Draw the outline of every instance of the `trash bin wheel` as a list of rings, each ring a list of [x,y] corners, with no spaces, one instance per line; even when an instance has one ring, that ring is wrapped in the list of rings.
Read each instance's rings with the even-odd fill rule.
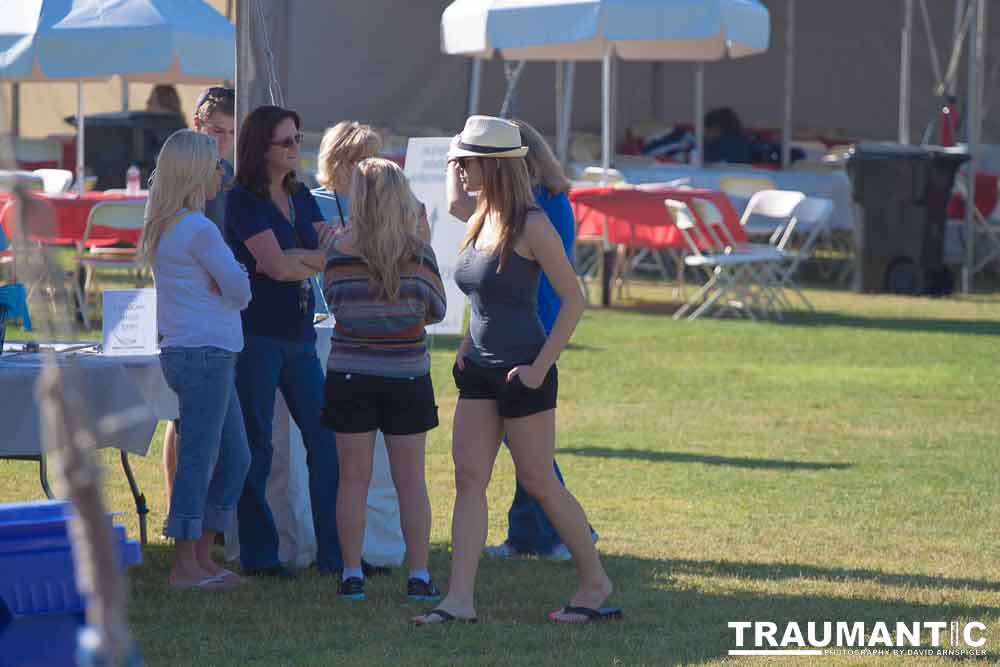
[[[894,261],[887,270],[885,278],[885,289],[888,294],[918,295],[924,292],[924,277],[922,272],[915,262],[906,258],[901,258]]]

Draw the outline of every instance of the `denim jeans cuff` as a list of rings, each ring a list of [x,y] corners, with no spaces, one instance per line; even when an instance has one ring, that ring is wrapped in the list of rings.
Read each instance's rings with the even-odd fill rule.
[[[235,513],[235,507],[225,508],[206,504],[204,512],[203,524],[205,530],[209,530],[220,533],[224,533],[232,527]]]
[[[168,537],[181,540],[196,540],[201,537],[203,530],[202,526],[203,522],[201,517],[180,516],[172,513],[168,515],[165,528],[165,532]]]

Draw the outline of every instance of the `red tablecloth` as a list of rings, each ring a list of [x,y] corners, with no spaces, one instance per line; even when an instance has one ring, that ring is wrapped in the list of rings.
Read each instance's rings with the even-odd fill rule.
[[[121,194],[110,194],[102,192],[88,192],[81,197],[76,194],[53,194],[31,193],[34,198],[44,203],[51,211],[51,228],[42,233],[38,231],[32,235],[33,240],[52,244],[69,245],[77,243],[82,240],[90,210],[98,203],[104,201],[132,200],[141,201],[146,197],[132,197]],[[138,243],[140,232],[119,230],[97,226],[93,229],[88,243],[89,247],[110,245],[121,242],[134,245]],[[0,193],[0,221],[8,237],[11,239],[14,208],[14,203],[6,193]]]
[[[686,202],[690,205],[696,200],[705,200],[715,205],[736,240],[745,242],[746,236],[739,221],[739,217],[727,196],[722,192],[704,189],[654,188],[627,188],[590,187],[571,190],[570,196],[578,226],[578,237],[603,237],[606,229],[606,238],[612,244],[654,249],[687,248],[684,238],[670,216],[663,202],[668,198]],[[699,223],[704,224],[695,208],[691,205],[691,211]]]

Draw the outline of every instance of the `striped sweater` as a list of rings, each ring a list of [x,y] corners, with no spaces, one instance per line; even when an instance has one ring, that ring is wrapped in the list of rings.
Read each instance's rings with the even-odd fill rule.
[[[380,296],[380,288],[373,283],[363,259],[331,249],[327,262],[324,279],[326,301],[336,320],[328,363],[328,370],[396,378],[417,377],[430,373],[430,359],[425,340],[425,326],[443,320],[446,309],[446,295],[433,250],[429,244],[423,244],[417,254],[403,261],[400,273],[400,288],[397,301],[391,302]]]

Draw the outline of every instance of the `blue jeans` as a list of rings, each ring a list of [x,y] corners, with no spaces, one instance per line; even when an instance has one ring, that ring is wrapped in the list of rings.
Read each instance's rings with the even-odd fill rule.
[[[322,427],[321,419],[324,397],[324,379],[313,341],[291,341],[259,336],[245,336],[245,346],[237,361],[236,386],[244,411],[244,417],[251,455],[251,465],[238,506],[240,557],[243,569],[260,569],[279,565],[279,539],[274,520],[266,498],[266,486],[273,456],[272,433],[276,389],[280,388],[291,415],[301,432],[306,449],[311,504],[317,545],[317,565],[321,570],[334,571],[343,567],[336,522],[336,506],[339,472],[334,433]]]
[[[547,554],[553,551],[562,541],[540,505],[521,485],[517,482],[514,498],[508,513],[509,525],[507,543],[518,551],[525,553]],[[554,462],[554,471],[560,483],[565,484],[558,464]]]
[[[176,473],[165,531],[168,536],[182,540],[200,539],[204,530],[223,532],[229,528],[250,463],[250,456],[239,399],[234,388],[236,353],[213,347],[168,347],[161,350],[160,361],[167,384],[178,396],[180,417],[185,427],[179,435]]]

